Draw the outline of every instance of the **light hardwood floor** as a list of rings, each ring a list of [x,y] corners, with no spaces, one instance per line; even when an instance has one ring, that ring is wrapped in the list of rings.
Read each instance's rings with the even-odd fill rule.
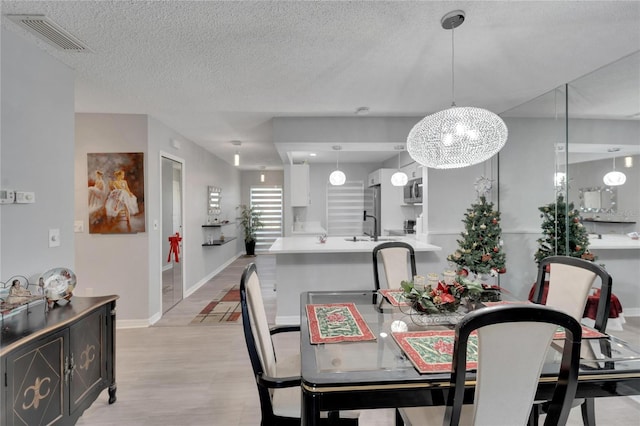
[[[275,276],[273,257],[264,254],[253,258],[241,257],[188,298],[177,305],[152,327],[132,329],[118,329],[116,333],[117,358],[116,375],[118,387],[116,404],[108,405],[106,390],[76,423],[85,426],[100,425],[199,426],[209,425],[232,426],[257,426],[260,422],[259,402],[240,325],[188,325],[197,313],[216,295],[229,286],[238,283],[244,266],[251,261],[256,262],[261,281],[273,280]],[[618,397],[596,399],[596,413],[599,426],[638,426],[640,422],[640,399]],[[362,411],[360,426],[394,425],[393,410]],[[640,318],[629,318],[623,337],[640,347]],[[297,339],[275,337],[277,349],[285,353],[298,350]],[[271,320],[275,317],[275,294],[265,295],[265,301]],[[568,425],[582,425],[579,409],[573,409]]]

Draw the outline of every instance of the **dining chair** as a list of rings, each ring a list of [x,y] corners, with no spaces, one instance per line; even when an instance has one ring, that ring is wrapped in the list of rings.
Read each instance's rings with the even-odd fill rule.
[[[543,304],[565,311],[579,321],[582,319],[587,301],[597,277],[600,277],[600,294],[593,328],[601,332],[605,333],[609,315],[612,286],[612,277],[604,268],[590,261],[568,256],[551,256],[541,260],[539,267],[532,300],[534,303]],[[590,398],[576,400],[574,406],[581,405],[582,418],[585,426],[595,426],[595,413],[594,400]],[[532,425],[536,425],[537,414],[545,408],[537,404],[535,408]]]
[[[386,288],[396,289],[400,288],[400,283],[404,280],[411,281],[416,274],[416,265],[414,248],[410,244],[399,241],[391,241],[382,243],[373,248],[373,262],[375,291],[380,290],[381,286],[380,280],[379,261],[381,257],[386,283]]]
[[[283,326],[269,327],[256,266],[253,262],[245,267],[242,274],[240,284],[241,311],[245,340],[258,390],[262,417],[261,426],[273,426],[300,425],[301,419],[301,371],[299,354],[283,359],[277,359],[272,335],[283,332],[301,331],[299,326]],[[340,412],[345,418],[339,418],[338,412],[323,413],[322,424],[341,425],[357,425],[359,412],[355,411]]]
[[[581,324],[571,316],[559,310],[539,305],[507,304],[479,309],[468,314],[456,325],[450,386],[445,406],[399,408],[398,412],[405,425],[465,425],[510,426],[527,424],[545,360],[559,326],[564,329],[564,344],[553,345],[562,355],[558,376],[544,425],[565,425],[576,390],[582,333]],[[468,342],[471,335],[477,333],[477,368],[473,404],[464,405]]]

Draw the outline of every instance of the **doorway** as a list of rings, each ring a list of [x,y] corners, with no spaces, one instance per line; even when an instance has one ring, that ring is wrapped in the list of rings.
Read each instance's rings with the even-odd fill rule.
[[[176,158],[170,158],[162,154],[161,159],[161,172],[162,182],[161,186],[162,220],[162,257],[161,261],[162,269],[162,313],[164,314],[183,299],[183,289],[184,263],[181,237],[183,233],[183,198],[182,194],[183,184],[183,161]],[[172,247],[172,240],[175,245]]]

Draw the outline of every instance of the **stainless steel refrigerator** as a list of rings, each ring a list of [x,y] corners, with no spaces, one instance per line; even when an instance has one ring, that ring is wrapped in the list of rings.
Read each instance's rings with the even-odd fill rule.
[[[373,215],[377,220],[375,221],[371,218],[367,218],[367,220],[363,222],[363,233],[369,235],[373,235],[374,226],[374,222],[377,222],[377,230],[376,235],[381,236],[381,185],[376,185],[365,189],[364,192],[364,209],[367,215]]]

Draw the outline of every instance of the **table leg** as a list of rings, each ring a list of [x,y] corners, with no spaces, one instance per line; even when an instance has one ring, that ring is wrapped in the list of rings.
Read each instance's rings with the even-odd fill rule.
[[[302,426],[314,426],[319,425],[320,421],[320,414],[318,402],[316,398],[311,394],[302,390],[301,422]]]

